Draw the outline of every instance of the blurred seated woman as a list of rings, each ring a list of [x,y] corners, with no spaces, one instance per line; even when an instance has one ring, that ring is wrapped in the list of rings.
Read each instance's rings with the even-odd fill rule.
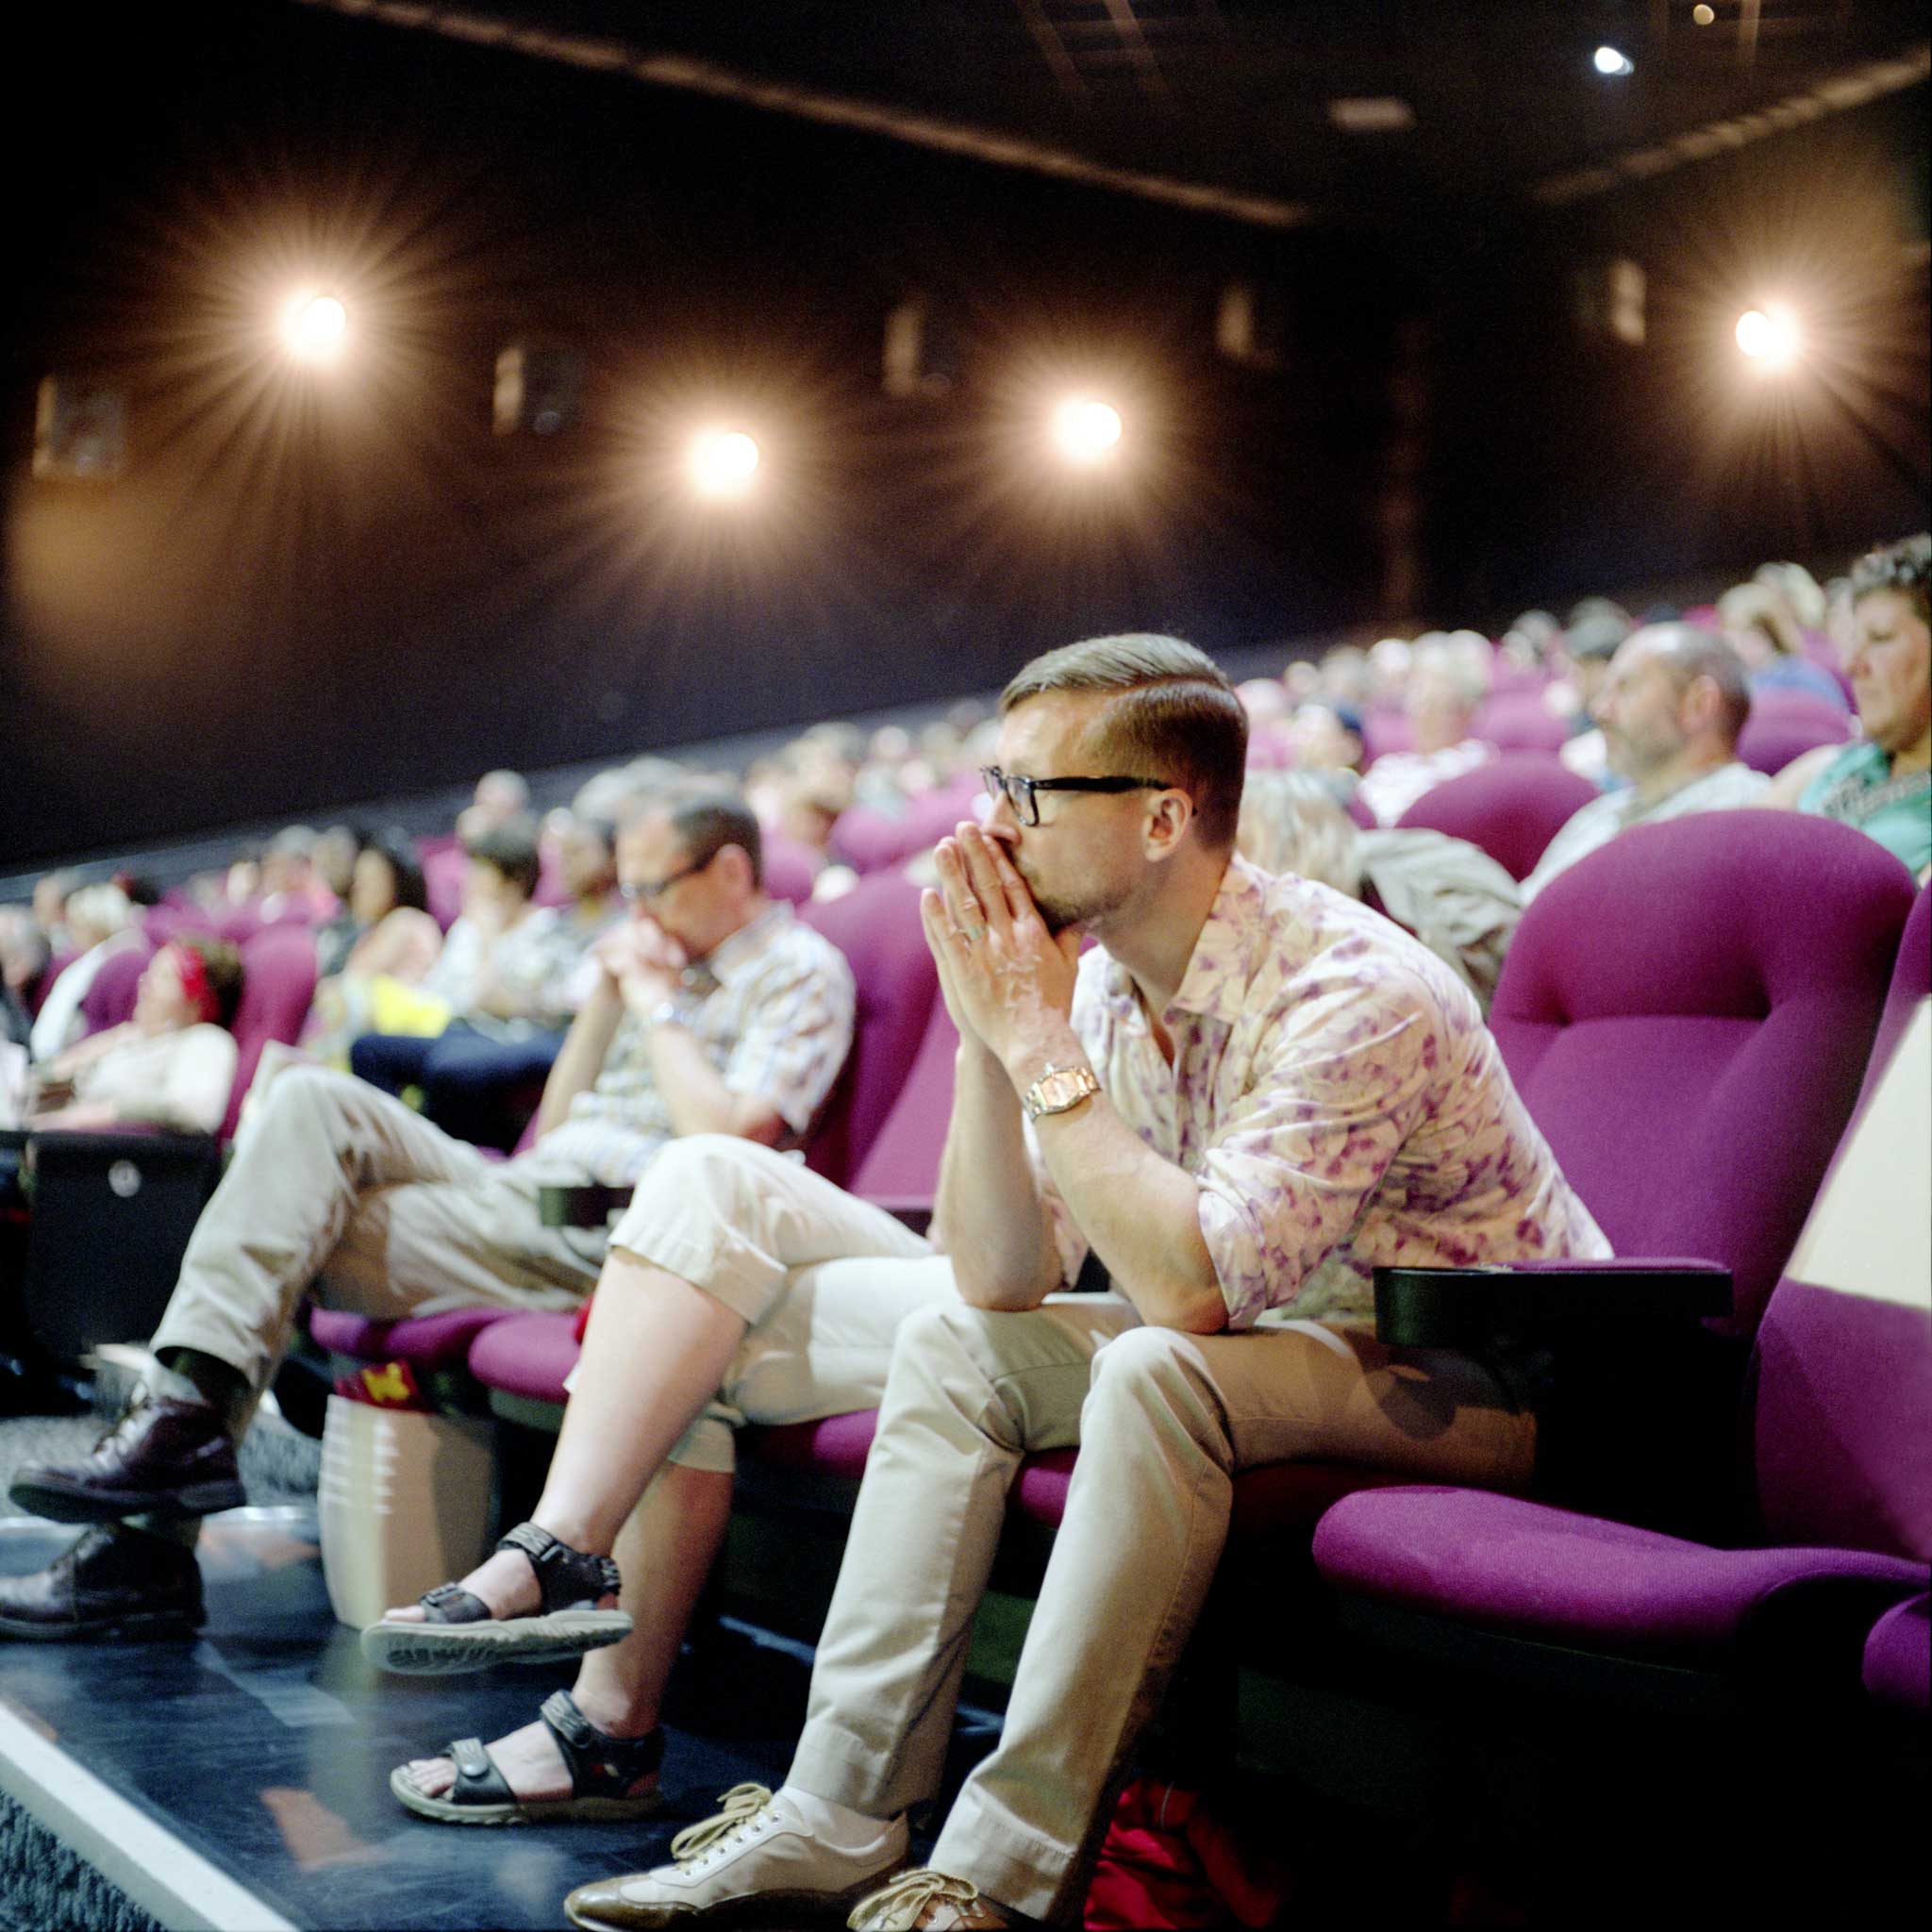
[[[1522,912],[1517,883],[1504,867],[1469,842],[1422,828],[1362,830],[1351,821],[1322,773],[1250,771],[1244,786],[1237,844],[1241,855],[1265,870],[1319,881],[1383,913],[1440,957],[1474,992],[1487,1016],[1507,948]]]
[[[1932,871],[1932,629],[1928,629],[1928,576],[1932,576],[1932,535],[1921,533],[1859,558],[1851,575],[1851,648],[1844,667],[1853,683],[1863,738],[1848,745],[1821,747],[1797,759],[1778,774],[1763,803],[1837,819],[1860,828],[1901,859],[1922,884]]]
[[[428,912],[426,888],[422,868],[406,835],[391,831],[360,841],[350,869],[344,904],[335,918],[316,932],[318,976],[324,980],[339,974],[387,973],[410,984],[419,983],[434,965],[441,945],[441,935]]]
[[[31,1130],[94,1131],[128,1125],[159,1126],[181,1132],[215,1134],[225,1115],[239,1058],[231,1025],[242,990],[242,968],[237,949],[219,940],[193,935],[177,940],[157,952],[141,977],[133,1019],[69,1048],[39,1074],[26,1123]]]

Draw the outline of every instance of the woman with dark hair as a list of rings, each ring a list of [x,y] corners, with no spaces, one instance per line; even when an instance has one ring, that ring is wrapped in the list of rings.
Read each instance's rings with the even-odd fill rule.
[[[410,841],[398,831],[371,835],[360,841],[352,867],[345,905],[336,917],[317,931],[318,975],[323,979],[345,971],[392,970],[390,966],[357,966],[358,954],[371,958],[379,949],[369,942],[398,909],[428,919],[425,879]],[[421,951],[427,937],[420,921],[399,921],[381,943],[380,950]],[[423,969],[432,963],[441,943],[432,941]]]
[[[1765,802],[1838,819],[1864,831],[1899,858],[1922,883],[1932,871],[1932,629],[1927,578],[1932,576],[1932,535],[1921,533],[1860,558],[1851,573],[1851,641],[1844,669],[1852,681],[1864,738],[1843,747],[1825,746],[1804,756],[1781,772]]]
[[[28,1125],[34,1130],[93,1130],[136,1124],[213,1135],[225,1116],[239,1058],[231,1027],[242,989],[242,964],[234,947],[211,937],[185,936],[156,952],[142,975],[132,1020],[88,1038],[55,1059],[42,1074],[29,1106]]]

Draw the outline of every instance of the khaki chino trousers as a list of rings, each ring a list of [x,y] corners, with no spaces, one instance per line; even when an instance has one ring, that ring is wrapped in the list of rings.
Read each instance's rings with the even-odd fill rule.
[[[1077,1913],[1089,1848],[1106,1826],[1100,1812],[1197,1619],[1227,1534],[1233,1474],[1257,1463],[1301,1458],[1349,1459],[1420,1477],[1512,1489],[1529,1478],[1535,1428],[1483,1369],[1455,1354],[1387,1349],[1366,1336],[1314,1322],[1205,1338],[1143,1325],[1118,1297],[1062,1296],[1029,1313],[984,1313],[956,1302],[915,1312],[900,1328],[878,1430],[818,1655],[808,1713],[790,1780],[812,1793],[884,1819],[938,1791],[974,1614],[987,1585],[1010,1485],[1025,1452],[1083,1444],[996,1747],[961,1790],[930,1863],[1031,1916],[1057,1920]]]

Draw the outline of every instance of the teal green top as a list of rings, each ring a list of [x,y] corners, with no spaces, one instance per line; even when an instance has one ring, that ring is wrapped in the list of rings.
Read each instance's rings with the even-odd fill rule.
[[[1915,876],[1932,863],[1932,774],[1918,772],[1892,777],[1887,755],[1876,744],[1864,741],[1849,745],[1803,790],[1797,808],[1848,823],[1871,836],[1900,858]]]

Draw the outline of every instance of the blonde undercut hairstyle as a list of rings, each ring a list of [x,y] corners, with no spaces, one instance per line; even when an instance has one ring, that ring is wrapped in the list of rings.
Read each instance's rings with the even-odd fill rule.
[[[1209,850],[1227,851],[1234,845],[1241,808],[1248,735],[1247,714],[1226,675],[1205,653],[1180,640],[1158,634],[1124,634],[1087,640],[1042,654],[1026,664],[1006,687],[998,706],[1001,717],[1031,698],[1054,692],[1101,691],[1116,694],[1091,728],[1089,746],[1099,774],[1155,777],[1189,793],[1200,841]]]

